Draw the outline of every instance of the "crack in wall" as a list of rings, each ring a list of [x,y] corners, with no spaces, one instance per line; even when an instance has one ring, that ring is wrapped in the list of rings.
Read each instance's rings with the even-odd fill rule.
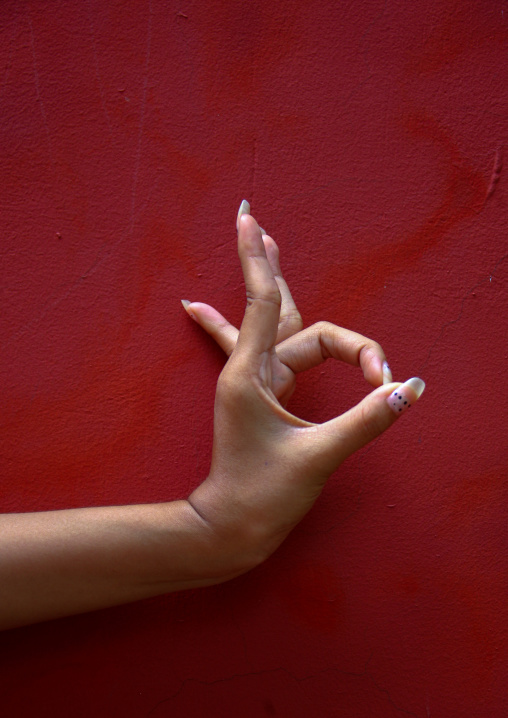
[[[150,708],[146,714],[146,718],[150,718],[159,707],[176,699],[183,691],[187,685],[194,683],[203,686],[211,686],[236,680],[237,679],[280,673],[287,675],[298,685],[328,673],[332,673],[354,678],[367,678],[376,690],[386,696],[388,702],[397,712],[417,718],[421,718],[418,714],[397,704],[393,699],[388,689],[384,688],[377,682],[368,668],[372,658],[372,654],[365,664],[363,671],[359,672],[341,670],[335,667],[329,667],[312,674],[301,677],[296,676],[292,671],[284,667],[241,673],[232,674],[221,678],[210,680],[206,680],[195,678],[190,678],[184,679],[178,689],[168,697],[163,699]]]

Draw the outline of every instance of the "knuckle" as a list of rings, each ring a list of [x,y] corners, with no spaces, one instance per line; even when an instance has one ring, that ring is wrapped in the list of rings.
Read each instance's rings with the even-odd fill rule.
[[[327,337],[332,337],[338,328],[337,326],[325,320],[322,320],[312,325],[311,329],[319,338],[320,343],[323,344],[324,339]]]
[[[321,354],[322,358],[324,361],[328,359],[333,356],[328,345],[329,343],[331,332],[330,330],[335,326],[326,321],[320,321],[313,326],[313,328],[318,340]]]
[[[281,314],[280,323],[284,327],[289,326],[297,331],[301,331],[303,327],[303,321],[299,311],[295,308],[289,310],[282,315]]]
[[[281,302],[281,294],[275,282],[272,284],[268,285],[257,291],[247,290],[246,294],[247,298],[247,303],[250,305],[256,302],[268,302],[280,306]]]
[[[322,320],[311,326],[317,332],[321,333],[325,332],[332,326],[334,326],[330,324],[332,323]]]
[[[243,393],[243,382],[240,380],[239,371],[232,371],[230,366],[226,365],[220,375],[217,383],[216,396],[217,401],[224,404],[237,403],[240,397]]]

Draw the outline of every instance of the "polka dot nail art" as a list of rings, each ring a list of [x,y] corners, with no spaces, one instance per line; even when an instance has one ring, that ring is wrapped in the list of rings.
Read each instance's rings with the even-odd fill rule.
[[[390,408],[395,414],[399,415],[408,409],[421,395],[425,388],[425,382],[419,378],[413,377],[401,385],[389,395],[387,402]]]

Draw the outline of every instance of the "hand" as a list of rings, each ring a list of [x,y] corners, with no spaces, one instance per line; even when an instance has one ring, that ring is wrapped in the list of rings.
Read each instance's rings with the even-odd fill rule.
[[[280,272],[276,243],[261,232],[255,220],[246,213],[239,218],[238,248],[247,290],[247,309],[239,332],[208,304],[188,303],[185,308],[216,340],[229,356],[217,385],[212,463],[209,476],[189,497],[189,502],[217,536],[223,537],[232,564],[248,568],[262,560],[275,549],[312,506],[327,480],[345,458],[387,429],[422,393],[424,385],[420,379],[411,379],[403,385],[382,382],[390,379],[382,347],[365,337],[325,322],[301,331],[302,321]],[[331,356],[362,368],[365,377],[377,389],[345,414],[322,424],[313,424],[290,414],[284,407],[295,386],[295,374],[323,362]]]
[[[391,372],[382,349],[377,343],[366,339],[361,335],[345,330],[326,322],[321,322],[302,332],[303,322],[281,270],[279,260],[279,250],[274,240],[261,229],[266,256],[281,296],[281,306],[275,343],[276,359],[272,365],[272,391],[282,406],[286,406],[296,386],[296,373],[312,367],[332,356],[358,366],[360,355],[366,379],[375,387],[392,380]],[[197,302],[190,303],[184,300],[182,304],[188,313],[207,333],[211,335],[228,356],[232,354],[238,339],[239,330],[228,322],[221,314],[210,305]],[[348,340],[349,345],[354,344],[354,353],[343,356],[335,351]],[[241,206],[239,215],[251,212],[248,203],[244,200]],[[298,334],[293,341],[284,341]]]

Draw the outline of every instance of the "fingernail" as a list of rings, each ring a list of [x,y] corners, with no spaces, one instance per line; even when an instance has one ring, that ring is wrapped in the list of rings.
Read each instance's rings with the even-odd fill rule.
[[[236,226],[238,232],[239,230],[239,222],[241,217],[244,213],[246,214],[250,214],[250,206],[248,201],[244,199],[241,203],[240,206],[237,217]]]
[[[181,300],[181,302],[185,310],[190,318],[191,318],[195,321],[197,321],[196,317],[193,312],[193,311],[188,309],[188,308],[191,303],[189,300]]]
[[[383,383],[384,384],[386,384],[392,382],[392,373],[388,364],[385,360],[382,365]]]
[[[260,227],[260,232],[261,230],[262,235],[267,235],[267,233],[264,229]]]
[[[408,380],[398,387],[387,399],[388,404],[390,408],[394,413],[399,414],[407,410],[412,404],[416,402],[423,392],[425,388],[425,382],[419,378],[415,377]]]

